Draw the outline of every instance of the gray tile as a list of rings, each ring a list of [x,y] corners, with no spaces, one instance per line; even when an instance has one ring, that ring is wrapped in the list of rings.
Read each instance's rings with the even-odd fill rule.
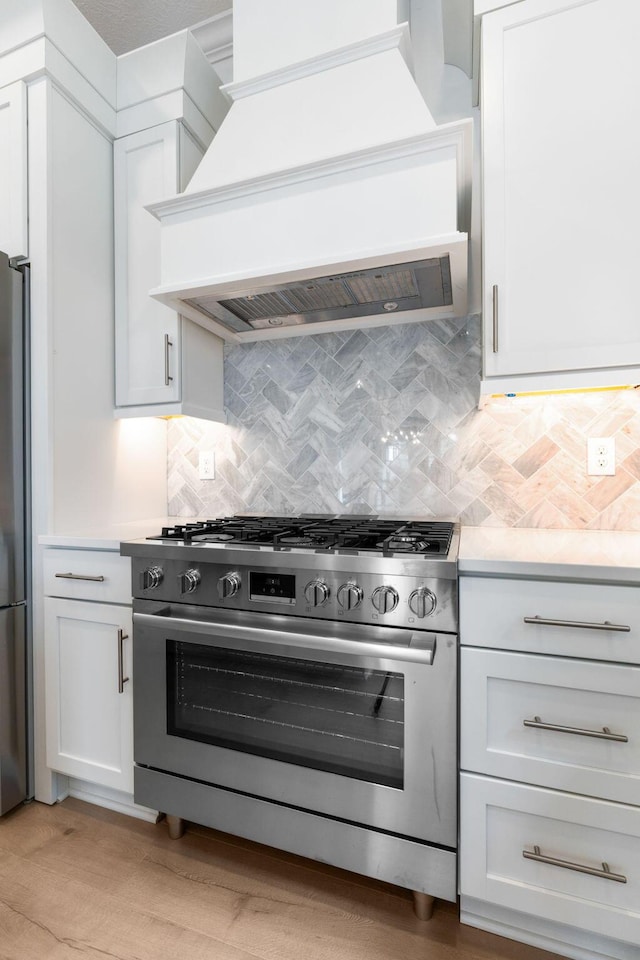
[[[371,341],[363,331],[359,330],[352,334],[349,338],[334,355],[334,359],[343,367],[346,367],[356,359],[360,359]]]
[[[290,379],[284,381],[288,392],[296,394],[310,388],[314,380],[318,375],[317,369],[310,363],[304,363],[293,375]]]
[[[340,377],[344,372],[343,368],[331,357],[324,353],[319,351],[312,359],[312,364],[324,380],[330,384],[336,383]]]
[[[291,399],[285,390],[284,390],[276,383],[270,380],[265,385],[262,392],[269,402],[282,414],[286,414],[291,406]]]
[[[297,480],[314,462],[318,457],[318,451],[307,442],[299,452],[287,465],[287,470],[291,477]]]
[[[228,387],[237,392],[244,387],[247,378],[236,366],[225,357],[223,378],[225,391],[225,393]]]
[[[327,333],[319,335],[317,337],[318,346],[330,357],[335,357],[335,355],[343,346],[345,342],[345,336],[337,332],[335,333]],[[348,336],[352,336],[350,332]]]
[[[396,390],[401,391],[405,389],[427,366],[427,362],[419,352],[413,351],[399,366],[389,378],[389,382]]]
[[[245,380],[245,384],[238,389],[238,395],[250,405],[254,400],[261,397],[263,388],[269,381],[268,375],[264,372],[260,372]]]
[[[247,401],[241,397],[232,389],[230,385],[225,384],[224,393],[224,405],[226,410],[231,412],[236,417],[241,418],[243,413],[247,407]]]
[[[371,401],[371,398],[365,389],[356,385],[351,391],[342,401],[339,405],[336,410],[337,415],[343,423],[348,422],[360,417]]]

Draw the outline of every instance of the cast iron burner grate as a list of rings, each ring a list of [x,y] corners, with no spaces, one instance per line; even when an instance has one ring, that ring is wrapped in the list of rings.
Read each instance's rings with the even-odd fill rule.
[[[447,555],[453,533],[453,523],[444,521],[411,521],[352,516],[332,517],[275,517],[235,516],[212,520],[200,521],[163,528],[161,534],[147,538],[151,540],[180,541],[186,543],[209,542],[232,546],[239,544],[271,547],[275,550],[302,549],[340,553],[371,552],[386,555],[408,554],[421,555]]]

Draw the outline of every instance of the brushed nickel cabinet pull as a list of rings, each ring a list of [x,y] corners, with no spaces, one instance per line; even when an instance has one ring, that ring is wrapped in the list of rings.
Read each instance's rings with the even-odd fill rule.
[[[533,617],[523,617],[524,622],[530,624],[536,624],[548,626],[555,626],[575,628],[584,628],[604,631],[621,632],[630,632],[631,627],[627,625],[620,625],[605,621],[601,623],[597,622],[585,622],[542,618],[537,615]]]
[[[164,340],[165,344],[165,385],[169,386],[173,378],[170,374],[170,348],[174,345],[168,334],[165,334]]]
[[[129,638],[122,628],[118,628],[118,691],[121,695],[124,691],[124,684],[129,681],[130,678],[124,676],[124,652],[123,648],[124,640]]]
[[[533,721],[524,719],[522,724],[526,727],[579,735],[599,739],[627,743],[629,738],[625,735],[612,733],[608,727],[603,727],[601,731],[597,730],[593,730],[543,722],[539,716],[535,716]]]
[[[67,573],[56,573],[54,578],[96,582],[105,582],[105,577],[101,575],[97,576],[85,575],[77,575],[69,572]]]
[[[525,849],[522,852],[524,858],[554,866],[616,882],[623,883],[627,883],[627,877],[623,875],[611,872],[608,863],[602,861],[602,868],[595,868],[565,860],[548,856],[542,854],[539,846],[535,845],[533,853]]]
[[[493,352],[494,354],[498,353],[499,347],[499,331],[498,326],[499,318],[498,307],[499,309],[498,300],[498,285],[493,285],[492,292],[493,314]]]

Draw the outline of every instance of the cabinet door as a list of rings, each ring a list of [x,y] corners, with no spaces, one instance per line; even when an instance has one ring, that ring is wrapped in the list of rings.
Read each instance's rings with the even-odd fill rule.
[[[68,775],[131,793],[133,788],[132,660],[131,654],[132,616],[130,607],[45,597],[46,738],[48,767]]]
[[[640,667],[479,649],[463,648],[461,655],[461,765],[463,769],[631,804],[637,803],[640,774]]]
[[[179,186],[179,135],[177,122],[171,121],[115,141],[114,150],[116,366],[116,406],[156,404],[179,401],[181,396],[180,318],[174,311],[149,296],[149,290],[160,283],[160,224],[144,207],[152,201],[175,195]]]
[[[10,257],[26,257],[28,253],[27,230],[27,120],[26,85],[21,81],[0,89],[0,249]]]
[[[460,580],[460,642],[465,645],[620,663],[640,663],[640,588],[634,585],[576,583],[559,580],[536,580],[462,576]]]
[[[640,939],[640,878],[637,865],[640,861],[640,808],[468,774],[461,775],[460,860],[460,887],[462,895],[581,929],[637,946],[623,956],[635,957]],[[595,956],[587,950],[573,956]]]
[[[482,18],[482,101],[484,176],[484,258],[485,376],[634,365],[640,362],[640,317],[637,294],[637,226],[640,216],[640,127],[635,121],[638,88],[636,50],[640,27],[640,4],[635,0],[524,0]]]

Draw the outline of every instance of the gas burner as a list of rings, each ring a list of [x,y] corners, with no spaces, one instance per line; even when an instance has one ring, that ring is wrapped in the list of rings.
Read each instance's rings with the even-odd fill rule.
[[[440,546],[437,541],[426,541],[413,536],[392,536],[389,540],[379,545],[384,549],[394,552],[420,553],[439,552]]]

